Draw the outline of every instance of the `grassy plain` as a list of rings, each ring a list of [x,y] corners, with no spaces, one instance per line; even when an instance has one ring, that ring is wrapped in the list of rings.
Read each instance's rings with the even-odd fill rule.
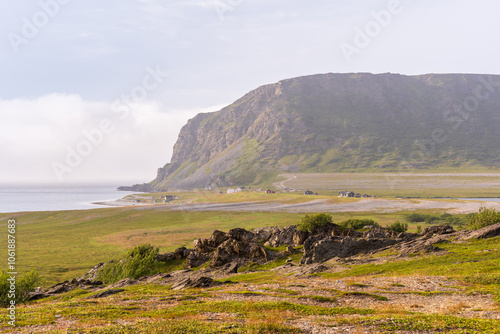
[[[45,286],[80,276],[99,262],[106,262],[121,255],[125,250],[144,243],[148,243],[160,247],[160,251],[165,252],[184,246],[191,247],[194,239],[201,237],[208,237],[216,228],[225,231],[238,227],[249,229],[267,226],[284,226],[298,223],[303,214],[276,212],[198,212],[166,211],[154,208],[109,208],[105,209],[43,212],[30,212],[10,214],[0,214],[0,229],[7,230],[6,224],[8,219],[17,219],[17,264],[20,271],[35,269],[46,279]],[[336,222],[355,217],[373,219],[384,225],[389,224],[403,217],[405,212],[396,213],[333,213]],[[6,238],[0,238],[0,249],[6,249]]]
[[[449,173],[444,170],[438,170],[434,172],[390,173],[346,173],[284,174],[280,176],[282,181],[275,183],[290,187],[300,189],[310,189],[321,194],[334,194],[344,190],[351,190],[362,194],[366,193],[381,197],[414,197],[431,198],[435,197],[458,198],[491,197],[500,197],[500,172],[474,171],[458,173]]]

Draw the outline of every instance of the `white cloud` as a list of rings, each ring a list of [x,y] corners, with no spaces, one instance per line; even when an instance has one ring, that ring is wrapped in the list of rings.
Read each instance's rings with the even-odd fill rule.
[[[127,119],[122,120],[112,111],[110,102],[86,101],[77,95],[52,94],[33,99],[0,100],[0,111],[2,118],[0,125],[0,156],[9,158],[0,167],[0,183],[39,182],[56,182],[57,178],[51,165],[55,161],[67,166],[66,159],[70,148],[75,151],[83,140],[89,142],[83,131],[90,132],[98,128],[103,119],[111,119],[115,130],[103,136],[102,142],[92,146],[92,152],[70,173],[64,174],[64,182],[98,181],[103,182],[147,182],[154,178],[157,168],[168,162],[180,129],[188,119],[194,117],[197,113],[218,110],[221,106],[197,109],[164,111],[159,103],[149,101],[139,102]]]

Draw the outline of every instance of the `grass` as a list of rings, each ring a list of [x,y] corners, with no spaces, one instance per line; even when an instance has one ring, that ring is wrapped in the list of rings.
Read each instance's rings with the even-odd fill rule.
[[[406,315],[405,316],[395,315],[389,317],[377,315],[378,316],[360,317],[354,319],[344,318],[332,321],[331,328],[339,325],[354,324],[365,326],[374,326],[379,330],[384,332],[409,331],[441,332],[450,333],[498,333],[499,320],[489,319],[474,319],[455,316],[441,315]]]
[[[301,329],[291,326],[300,319],[318,323],[322,326],[336,326],[343,325],[356,326],[361,331],[368,330],[376,332],[415,331],[443,331],[453,333],[496,333],[500,320],[464,317],[458,315],[469,306],[463,303],[450,304],[441,314],[421,314],[418,310],[410,311],[396,307],[375,291],[368,292],[331,290],[319,295],[307,295],[310,290],[304,279],[278,275],[274,272],[264,270],[234,275],[228,281],[236,282],[209,289],[196,288],[173,292],[169,286],[150,284],[126,287],[124,292],[101,299],[88,299],[93,293],[78,289],[62,295],[18,306],[18,329],[25,329],[29,326],[41,326],[46,329],[70,318],[72,323],[70,332],[93,333],[190,333],[301,333]],[[475,261],[478,257],[491,256],[484,261],[497,261],[498,254],[482,250],[497,249],[500,237],[457,244],[444,244],[450,253],[436,258],[444,263],[466,259],[470,270],[457,272],[455,276],[466,283],[452,294],[490,294],[500,304],[499,286],[495,280],[477,281],[473,284],[466,282],[470,273],[479,272],[484,264]],[[368,282],[373,271],[372,265],[360,264],[341,273],[312,275],[329,278],[340,277],[349,277],[347,285],[352,288],[367,289],[372,286],[356,282]],[[382,264],[377,266],[382,275],[416,275],[402,263],[422,269],[417,261],[428,263],[430,256],[408,260]],[[406,286],[404,291],[384,291],[383,293],[408,295],[417,294],[430,298],[451,293],[447,291],[407,291]],[[351,296],[371,299],[378,304],[371,307],[354,307],[346,305]],[[1,313],[0,320],[5,324],[6,314]],[[499,271],[490,270],[488,275],[495,276]],[[223,296],[235,296],[227,300],[221,300]],[[10,332],[10,328],[0,328],[4,332]],[[261,297],[272,300],[261,301]],[[54,330],[55,334],[65,330]],[[399,288],[405,285],[393,284]],[[436,266],[433,270],[442,270]]]
[[[0,229],[6,228],[7,220],[14,218],[17,222],[17,261],[18,271],[23,272],[36,269],[45,280],[44,286],[49,286],[59,282],[81,276],[96,264],[120,257],[126,250],[145,243],[160,247],[160,252],[172,251],[179,247],[192,247],[193,240],[200,237],[209,237],[214,230],[219,229],[225,231],[238,227],[249,229],[267,226],[286,226],[290,224],[298,224],[304,214],[298,213],[268,212],[191,212],[165,211],[160,208],[108,208],[104,209],[46,212],[30,212],[10,214],[0,214]],[[331,214],[335,223],[351,218],[360,218],[373,219],[384,225],[402,218],[408,212],[388,213],[356,213],[343,212]],[[252,269],[267,270],[285,263],[283,258],[282,263],[272,263]],[[0,237],[0,249],[6,249],[6,240]],[[296,263],[300,259],[300,253],[291,256]]]
[[[392,276],[418,275],[443,276],[462,279],[467,281],[488,284],[499,284],[500,274],[500,253],[498,250],[498,243],[500,242],[500,237],[490,239],[476,240],[467,243],[455,244],[449,243],[437,245],[448,252],[447,253],[400,260],[379,264],[368,264],[353,266],[349,270],[338,273],[320,273],[315,275],[333,278],[377,275]],[[497,250],[489,252],[481,252],[484,250]]]
[[[338,195],[338,191],[351,190],[362,194],[366,193],[380,197],[398,197],[396,196],[431,198],[437,197],[452,198],[500,197],[500,185],[495,181],[499,178],[498,170],[477,169],[463,170],[441,168],[422,171],[415,170],[410,173],[389,172],[385,173],[376,172],[370,173],[363,172],[341,173],[308,173],[285,174],[285,177],[296,174],[297,178],[284,182],[285,186],[301,189],[310,189],[321,194]],[[486,184],[479,188],[477,184]]]
[[[145,210],[134,208],[110,208],[80,211],[31,212],[11,214],[0,214],[0,228],[6,228],[7,220],[13,218],[17,220],[17,265],[20,272],[36,269],[45,280],[46,286],[82,275],[99,262],[106,262],[114,258],[119,258],[126,250],[141,244],[148,243],[160,247],[160,252],[167,252],[183,246],[192,247],[193,240],[200,237],[209,237],[214,230],[219,229],[225,231],[236,227],[249,228],[268,226],[283,226],[300,219],[300,214],[277,213],[197,212],[171,212],[154,209]],[[6,249],[6,239],[0,238],[0,249]]]

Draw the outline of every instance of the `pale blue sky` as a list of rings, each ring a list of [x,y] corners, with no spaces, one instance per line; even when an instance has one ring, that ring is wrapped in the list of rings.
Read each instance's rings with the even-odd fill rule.
[[[130,116],[123,120],[113,119],[115,130],[106,136],[79,165],[64,175],[64,182],[101,180],[146,182],[153,178],[157,168],[168,162],[179,130],[186,120],[200,111],[214,110],[237,99],[250,90],[264,84],[295,76],[331,72],[389,72],[405,74],[442,73],[484,73],[499,74],[500,45],[497,40],[499,3],[494,1],[466,0],[451,1],[409,0],[364,1],[274,0],[134,0],[85,0],[0,1],[0,117],[0,155],[10,160],[10,164],[0,166],[0,182],[56,182],[53,162],[65,163],[68,147],[75,148],[84,139],[82,132],[97,128],[100,120],[116,116],[110,109],[110,104],[142,83],[148,68],[158,68],[170,74],[136,106]],[[372,34],[369,45],[362,47],[347,60],[339,46],[354,45],[359,30]],[[386,13],[392,8],[397,8],[383,24],[377,23],[374,13]],[[36,33],[25,27],[35,25]]]

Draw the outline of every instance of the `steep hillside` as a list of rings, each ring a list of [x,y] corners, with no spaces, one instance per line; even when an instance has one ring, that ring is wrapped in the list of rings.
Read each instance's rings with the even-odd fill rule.
[[[261,183],[281,172],[326,172],[376,170],[391,171],[412,168],[420,169],[442,167],[500,167],[500,76],[459,74],[408,76],[393,74],[324,74],[290,79],[260,87],[218,112],[198,114],[182,128],[170,163],[159,169],[157,178],[149,184],[133,186],[135,190],[157,190],[169,188],[190,188],[255,184]]]

